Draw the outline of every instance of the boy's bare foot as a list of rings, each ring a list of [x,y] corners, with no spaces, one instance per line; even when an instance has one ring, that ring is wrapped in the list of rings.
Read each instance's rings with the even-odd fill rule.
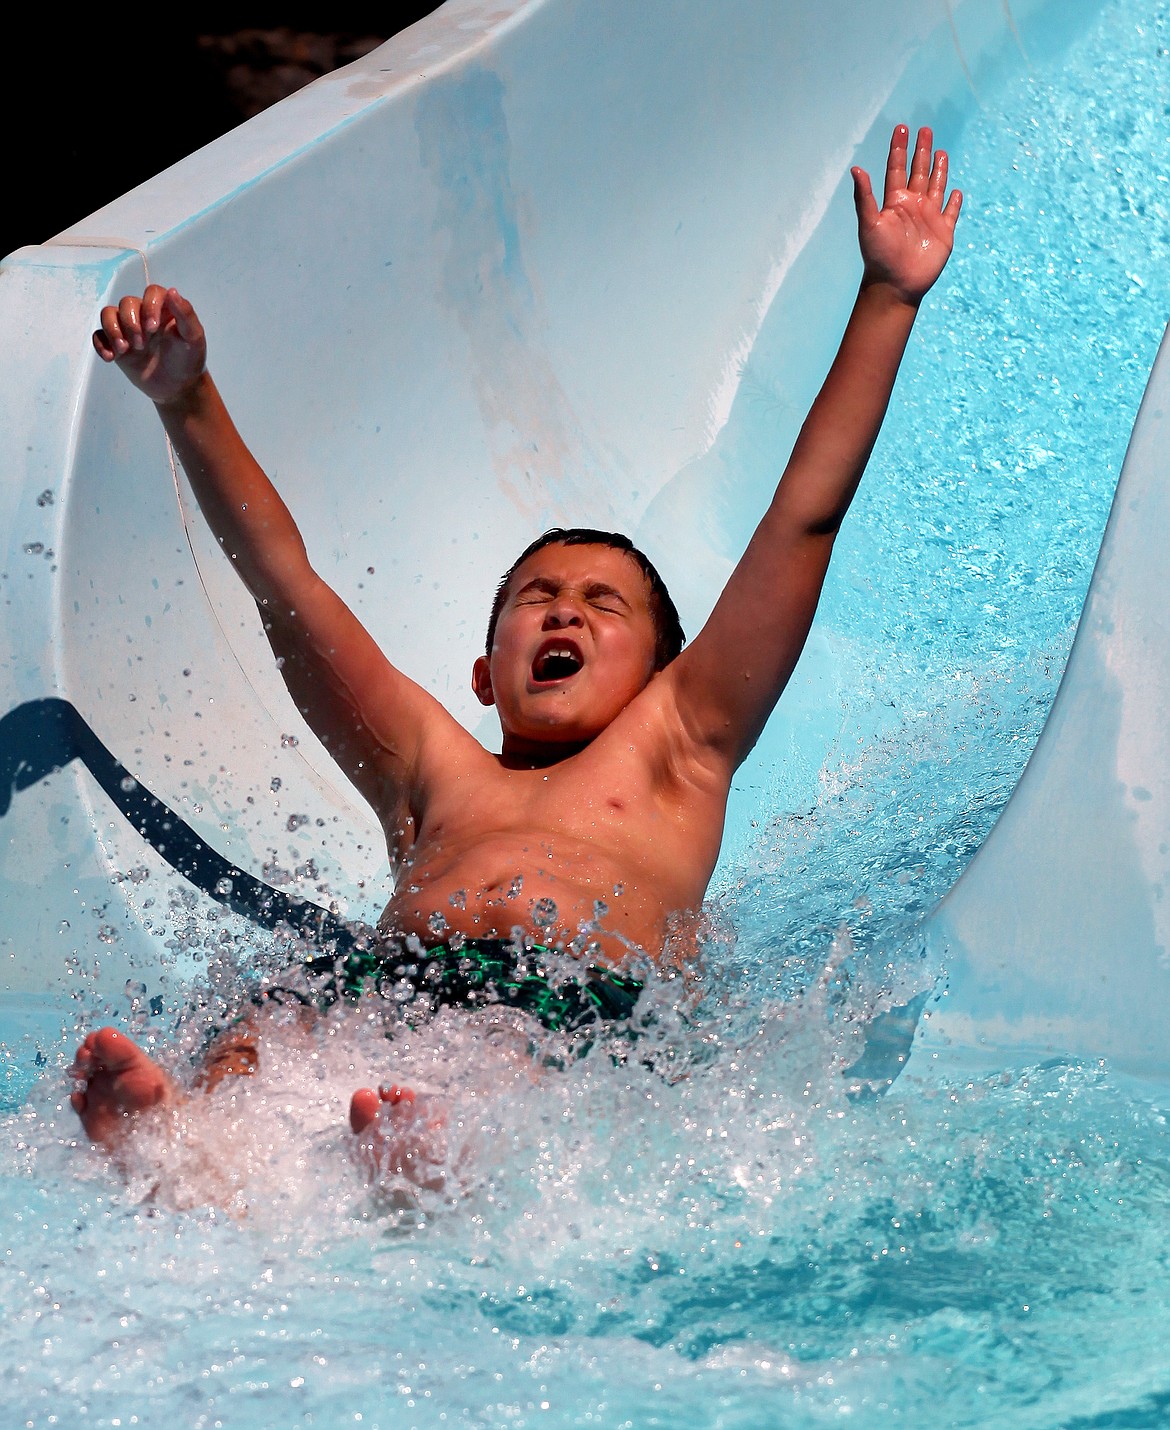
[[[445,1183],[443,1165],[446,1155],[445,1112],[438,1099],[405,1087],[360,1088],[351,1099],[349,1117],[351,1128],[357,1136],[359,1159],[373,1180],[388,1174],[402,1176],[419,1188],[431,1191],[441,1191]]]
[[[175,1089],[170,1077],[137,1044],[113,1027],[105,1027],[88,1035],[78,1049],[71,1073],[81,1084],[69,1099],[89,1137],[112,1151],[129,1132],[136,1114],[174,1099]]]

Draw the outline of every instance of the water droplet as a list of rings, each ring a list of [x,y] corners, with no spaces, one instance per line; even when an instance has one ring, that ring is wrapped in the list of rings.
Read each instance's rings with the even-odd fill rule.
[[[595,900],[593,906],[594,921],[600,922],[609,912],[609,907],[603,900]]]
[[[54,501],[54,494],[52,489],[44,489],[36,499],[38,507],[44,507],[52,505]]]
[[[120,782],[120,787],[123,792],[130,793],[134,792],[138,787],[138,783],[134,777],[127,775]]]
[[[507,891],[506,896],[509,899],[515,899],[522,892],[523,886],[523,875],[517,875],[513,880]]]
[[[273,777],[270,783],[270,790],[273,792],[277,792],[282,786],[282,781],[280,777]]]
[[[558,910],[554,901],[550,898],[542,898],[536,901],[533,910],[533,921],[537,927],[548,928],[556,922],[558,915]]]
[[[427,918],[426,925],[428,930],[435,938],[442,938],[446,932],[448,927],[446,919],[441,912],[436,911]]]
[[[228,877],[223,877],[216,882],[214,889],[216,895],[222,897],[228,897],[232,892],[234,887],[232,879]]]
[[[281,740],[281,747],[285,749],[296,748],[300,742],[294,734],[282,734],[280,738]]]
[[[460,909],[465,909],[467,904],[467,894],[465,889],[461,889],[452,893],[449,897],[449,903],[453,908]]]

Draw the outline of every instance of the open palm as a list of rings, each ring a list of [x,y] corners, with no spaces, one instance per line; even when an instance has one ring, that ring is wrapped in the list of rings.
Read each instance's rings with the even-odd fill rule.
[[[961,191],[955,190],[945,199],[949,159],[944,151],[932,152],[932,131],[925,127],[919,130],[912,160],[907,170],[908,130],[901,124],[894,129],[888,157],[882,206],[879,210],[867,172],[857,166],[852,170],[860,243],[864,266],[864,282],[887,282],[908,302],[917,303],[935,282],[951,254],[955,226],[962,203]]]

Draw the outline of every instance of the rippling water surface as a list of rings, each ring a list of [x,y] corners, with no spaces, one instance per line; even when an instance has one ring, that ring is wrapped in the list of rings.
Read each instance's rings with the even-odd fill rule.
[[[1124,1084],[1105,1065],[1021,1068],[955,1088],[900,1081],[877,1097],[854,1074],[866,1022],[926,986],[914,931],[987,832],[1037,738],[1067,654],[1133,419],[1170,309],[1170,23],[1165,3],[1119,0],[1052,72],[1037,67],[977,114],[952,145],[954,174],[969,196],[954,263],[927,307],[842,552],[848,569],[881,574],[835,583],[823,619],[872,656],[855,700],[897,711],[878,745],[827,766],[815,809],[764,814],[744,866],[728,871],[711,902],[726,935],[712,947],[702,1010],[680,1018],[670,985],[650,990],[652,1022],[634,1053],[621,1042],[537,1076],[523,1035],[441,1020],[392,1044],[364,1025],[289,1044],[286,1062],[147,1136],[123,1178],[75,1140],[62,1061],[34,1083],[11,1077],[4,1116],[0,1293],[9,1363],[0,1398],[6,1425],[375,1426],[814,1426],[844,1419],[856,1425],[1136,1426],[1170,1421],[1169,1137],[1157,1094]],[[340,1131],[350,1088],[376,1077],[417,1081],[451,1098],[447,1187],[403,1203],[388,1185],[371,1192]]]

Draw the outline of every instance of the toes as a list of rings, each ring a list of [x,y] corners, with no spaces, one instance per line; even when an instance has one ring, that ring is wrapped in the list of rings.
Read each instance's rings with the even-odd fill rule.
[[[388,1087],[379,1087],[378,1095],[382,1102],[395,1106],[402,1102],[413,1103],[416,1098],[415,1092],[409,1088],[395,1085]]]
[[[97,1033],[90,1033],[82,1042],[77,1049],[73,1064],[69,1071],[72,1076],[87,1078],[92,1075],[96,1062],[94,1050],[94,1042]]]
[[[120,1072],[144,1056],[135,1043],[112,1027],[104,1027],[89,1034],[77,1049],[73,1065],[70,1071],[73,1076],[89,1079],[98,1071]]]
[[[111,1072],[121,1071],[145,1057],[140,1048],[130,1039],[113,1027],[104,1027],[92,1035],[92,1050],[95,1057]]]
[[[416,1094],[412,1089],[397,1085],[379,1086],[376,1092],[368,1087],[357,1090],[352,1096],[349,1113],[350,1127],[356,1134],[364,1131],[377,1118],[382,1106],[397,1107],[404,1104],[408,1107],[416,1102]]]
[[[349,1113],[350,1126],[354,1133],[361,1133],[376,1119],[381,1105],[380,1095],[371,1088],[363,1088],[356,1091],[351,1098]]]

